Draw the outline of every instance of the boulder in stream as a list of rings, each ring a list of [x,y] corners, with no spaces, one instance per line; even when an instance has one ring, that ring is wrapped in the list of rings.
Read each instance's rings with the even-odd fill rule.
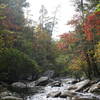
[[[75,84],[69,87],[68,90],[72,90],[76,92],[80,91],[90,83],[90,80],[87,79],[87,80],[82,81]]]
[[[50,92],[47,96],[47,98],[50,97],[54,97],[52,98],[56,97],[59,97],[61,93],[60,91],[52,91],[54,92]]]
[[[63,98],[69,97],[73,97],[77,95],[77,93],[75,92],[69,91],[68,90],[61,92],[61,93],[60,97]]]
[[[49,78],[47,77],[40,77],[36,82],[36,86],[44,86],[48,84],[49,80]]]
[[[93,84],[90,88],[88,92],[94,93],[92,92],[99,93],[100,93],[100,82]]]
[[[26,88],[27,85],[21,82],[15,82],[14,84],[13,82],[11,86],[14,88],[22,88],[20,89]]]
[[[62,81],[56,81],[52,82],[51,84],[48,84],[52,87],[60,87],[62,83],[60,82]]]

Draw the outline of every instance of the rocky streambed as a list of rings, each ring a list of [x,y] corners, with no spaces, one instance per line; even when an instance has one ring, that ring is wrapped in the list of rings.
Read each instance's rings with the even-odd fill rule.
[[[91,81],[88,79],[86,79],[79,81],[76,80],[71,78],[58,79],[60,78],[53,80],[54,79],[50,79],[47,77],[40,77],[37,81],[29,82],[16,82],[12,84],[11,83],[12,90],[13,88],[13,93],[11,92],[7,92],[6,89],[4,93],[4,91],[0,93],[0,100],[24,100],[22,99],[27,100],[100,100],[100,80],[98,80],[100,79]],[[14,90],[20,90],[18,91],[22,93],[20,93],[16,94],[18,93]]]
[[[94,82],[87,79],[79,82],[75,81],[77,80],[72,79],[68,78],[70,79],[62,79],[59,81],[55,81],[50,84],[46,85],[43,90],[43,87],[42,90],[38,93],[36,93],[36,94],[32,96],[28,96],[27,99],[28,100],[100,100],[100,96],[99,91],[100,93],[99,89],[100,91],[100,82]]]

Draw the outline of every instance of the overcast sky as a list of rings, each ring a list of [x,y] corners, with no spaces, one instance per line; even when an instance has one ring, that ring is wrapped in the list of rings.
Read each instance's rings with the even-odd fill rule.
[[[29,9],[31,10],[31,14],[33,15],[32,19],[34,20],[38,20],[39,15],[39,11],[41,7],[41,5],[44,5],[46,9],[47,9],[50,16],[51,16],[51,13],[52,15],[58,5],[60,5],[59,10],[58,8],[57,16],[56,16],[58,19],[58,25],[56,25],[56,27],[53,33],[53,38],[57,38],[58,35],[69,31],[70,30],[71,30],[73,29],[65,24],[69,21],[67,20],[70,20],[71,19],[75,12],[74,10],[75,10],[72,4],[71,0],[27,0],[30,4],[30,8]]]

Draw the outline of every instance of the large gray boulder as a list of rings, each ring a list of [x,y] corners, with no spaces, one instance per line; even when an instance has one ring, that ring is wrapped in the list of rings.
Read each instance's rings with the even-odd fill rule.
[[[93,92],[98,93],[99,92],[100,94],[100,82],[93,84],[90,88],[88,92],[92,92],[93,94]]]
[[[36,83],[36,86],[44,86],[48,84],[49,80],[49,78],[47,77],[41,77],[36,81],[35,85]]]
[[[21,88],[22,89],[27,87],[27,85],[21,82],[15,82],[14,84],[13,82],[11,86],[14,88]]]
[[[88,86],[88,85],[90,82],[91,81],[87,79],[87,80],[82,81],[75,84],[69,87],[68,90],[72,90],[76,92],[81,91],[84,87]]]

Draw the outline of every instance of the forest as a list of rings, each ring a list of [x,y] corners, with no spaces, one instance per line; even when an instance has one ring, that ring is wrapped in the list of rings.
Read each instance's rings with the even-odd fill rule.
[[[10,84],[14,82],[21,81],[35,80],[41,76],[47,71],[51,70],[51,71],[55,72],[54,76],[52,77],[72,77],[80,80],[83,77],[88,79],[93,80],[97,78],[100,78],[100,1],[98,0],[73,0],[73,6],[75,6],[76,14],[65,24],[71,26],[75,30],[64,33],[61,33],[58,40],[53,39],[52,36],[54,28],[57,23],[56,16],[55,17],[56,11],[55,12],[54,17],[49,16],[48,18],[45,16],[49,14],[46,8],[43,4],[40,9],[39,16],[40,14],[37,24],[33,24],[31,23],[32,21],[28,19],[27,18],[25,14],[25,9],[26,9],[30,6],[29,2],[26,1],[28,0],[0,0],[0,84],[5,83]],[[51,19],[53,20],[48,20]]]

